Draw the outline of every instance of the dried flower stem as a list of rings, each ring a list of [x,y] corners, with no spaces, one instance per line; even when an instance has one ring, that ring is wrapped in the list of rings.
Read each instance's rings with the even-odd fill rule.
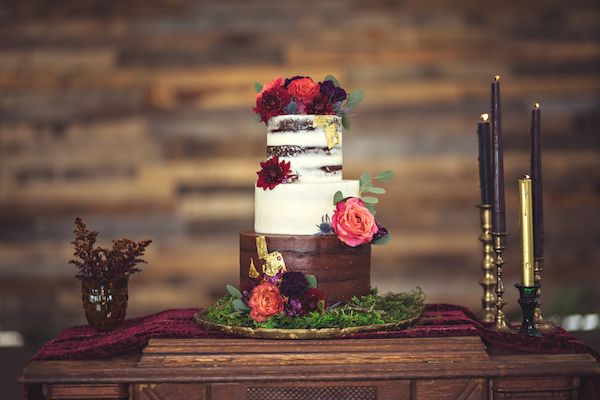
[[[75,278],[82,280],[90,279],[100,283],[105,284],[122,280],[130,275],[142,271],[135,265],[147,262],[141,258],[144,255],[146,247],[153,241],[145,240],[137,242],[125,238],[117,240],[113,240],[113,244],[112,248],[94,247],[98,233],[95,231],[89,231],[80,217],[75,218],[75,230],[74,228],[75,239],[71,242],[75,250],[74,255],[76,258],[68,262],[78,267],[79,271]]]

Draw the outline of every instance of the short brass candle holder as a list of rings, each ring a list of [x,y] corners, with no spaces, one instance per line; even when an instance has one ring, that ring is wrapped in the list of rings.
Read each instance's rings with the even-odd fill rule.
[[[506,242],[507,232],[492,232],[493,242],[493,246],[495,254],[496,276],[496,310],[493,330],[498,332],[513,333],[513,331],[510,327],[506,316],[502,310],[507,303],[503,301],[504,287],[502,279],[504,262],[503,257],[503,253],[506,247]]]
[[[543,269],[543,257],[535,257],[534,260],[534,281],[537,286],[536,295],[538,299],[538,302],[535,308],[534,315],[534,322],[537,329],[542,332],[549,331],[556,329],[556,325],[549,321],[544,321],[541,310],[541,283],[542,279],[541,277]]]
[[[491,219],[492,218],[491,205],[487,204],[481,204],[477,206],[480,211],[480,218],[481,232],[479,239],[483,247],[483,255],[481,269],[483,272],[483,277],[478,281],[483,289],[483,296],[481,300],[482,308],[477,315],[478,319],[482,322],[491,324],[495,322],[496,302],[496,297],[495,293],[496,279],[495,272],[493,242],[491,230],[492,226]]]
[[[518,334],[534,337],[540,337],[542,336],[535,326],[534,319],[534,312],[539,302],[536,294],[539,287],[538,283],[533,286],[524,286],[521,284],[516,284],[515,287],[519,290],[520,296],[518,301],[521,307],[523,314],[523,319]]]

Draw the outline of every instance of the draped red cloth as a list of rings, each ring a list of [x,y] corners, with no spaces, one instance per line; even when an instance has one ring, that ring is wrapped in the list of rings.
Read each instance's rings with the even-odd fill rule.
[[[224,338],[224,334],[206,331],[195,324],[193,317],[200,309],[177,309],[162,312],[144,317],[126,320],[118,329],[108,333],[98,333],[88,326],[68,327],[55,338],[44,344],[32,360],[71,360],[96,359],[119,354],[138,352],[153,338]],[[565,353],[592,353],[600,362],[600,356],[582,342],[560,328],[551,333],[546,333],[540,338],[494,332],[488,329],[467,309],[461,306],[445,304],[429,304],[416,326],[406,330],[359,334],[352,338],[406,338],[460,336],[480,336],[490,351],[503,351],[552,354]],[[29,398],[35,398],[35,388],[29,388]]]

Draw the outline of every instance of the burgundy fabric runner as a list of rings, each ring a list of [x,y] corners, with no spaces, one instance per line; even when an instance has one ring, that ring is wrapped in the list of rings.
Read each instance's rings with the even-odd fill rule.
[[[227,336],[220,333],[206,331],[196,325],[192,317],[200,309],[177,309],[163,312],[144,317],[127,320],[112,333],[98,333],[88,326],[79,326],[66,329],[54,339],[46,343],[33,358],[33,360],[74,360],[103,358],[108,356],[139,351],[153,338],[222,338]],[[444,304],[429,304],[416,327],[400,331],[357,334],[352,338],[381,338],[467,336],[480,336],[491,350],[501,350],[553,354],[562,353],[594,353],[591,349],[564,330],[559,328],[555,332],[544,335],[541,339],[494,332],[486,329],[468,309],[460,306]]]
[[[54,339],[46,343],[31,360],[71,360],[96,359],[114,355],[138,352],[153,338],[217,338],[232,337],[219,333],[206,331],[195,324],[193,317],[200,309],[177,309],[162,312],[144,317],[127,320],[112,333],[98,333],[88,326],[79,326],[66,329]],[[460,306],[444,304],[430,304],[415,327],[400,331],[358,334],[352,338],[408,338],[462,336],[480,336],[491,352],[500,352],[504,351],[553,354],[566,353],[591,353],[600,361],[598,354],[561,328],[540,338],[533,338],[490,331],[467,309]],[[583,391],[593,396],[600,392],[600,379],[593,379]],[[41,388],[34,386],[26,387],[25,397],[31,400],[41,395]]]

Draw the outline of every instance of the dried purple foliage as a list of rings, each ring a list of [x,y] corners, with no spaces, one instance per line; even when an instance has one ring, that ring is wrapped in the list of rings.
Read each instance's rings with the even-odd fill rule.
[[[77,258],[68,262],[78,267],[79,272],[75,277],[81,280],[86,280],[90,279],[102,284],[119,281],[132,274],[142,271],[135,265],[147,262],[141,258],[144,254],[147,246],[153,241],[149,240],[144,240],[137,242],[125,238],[112,241],[113,245],[111,249],[98,246],[94,247],[98,233],[95,231],[89,231],[80,217],[75,218],[75,230],[74,228],[75,239],[71,242],[75,248],[74,256]]]

